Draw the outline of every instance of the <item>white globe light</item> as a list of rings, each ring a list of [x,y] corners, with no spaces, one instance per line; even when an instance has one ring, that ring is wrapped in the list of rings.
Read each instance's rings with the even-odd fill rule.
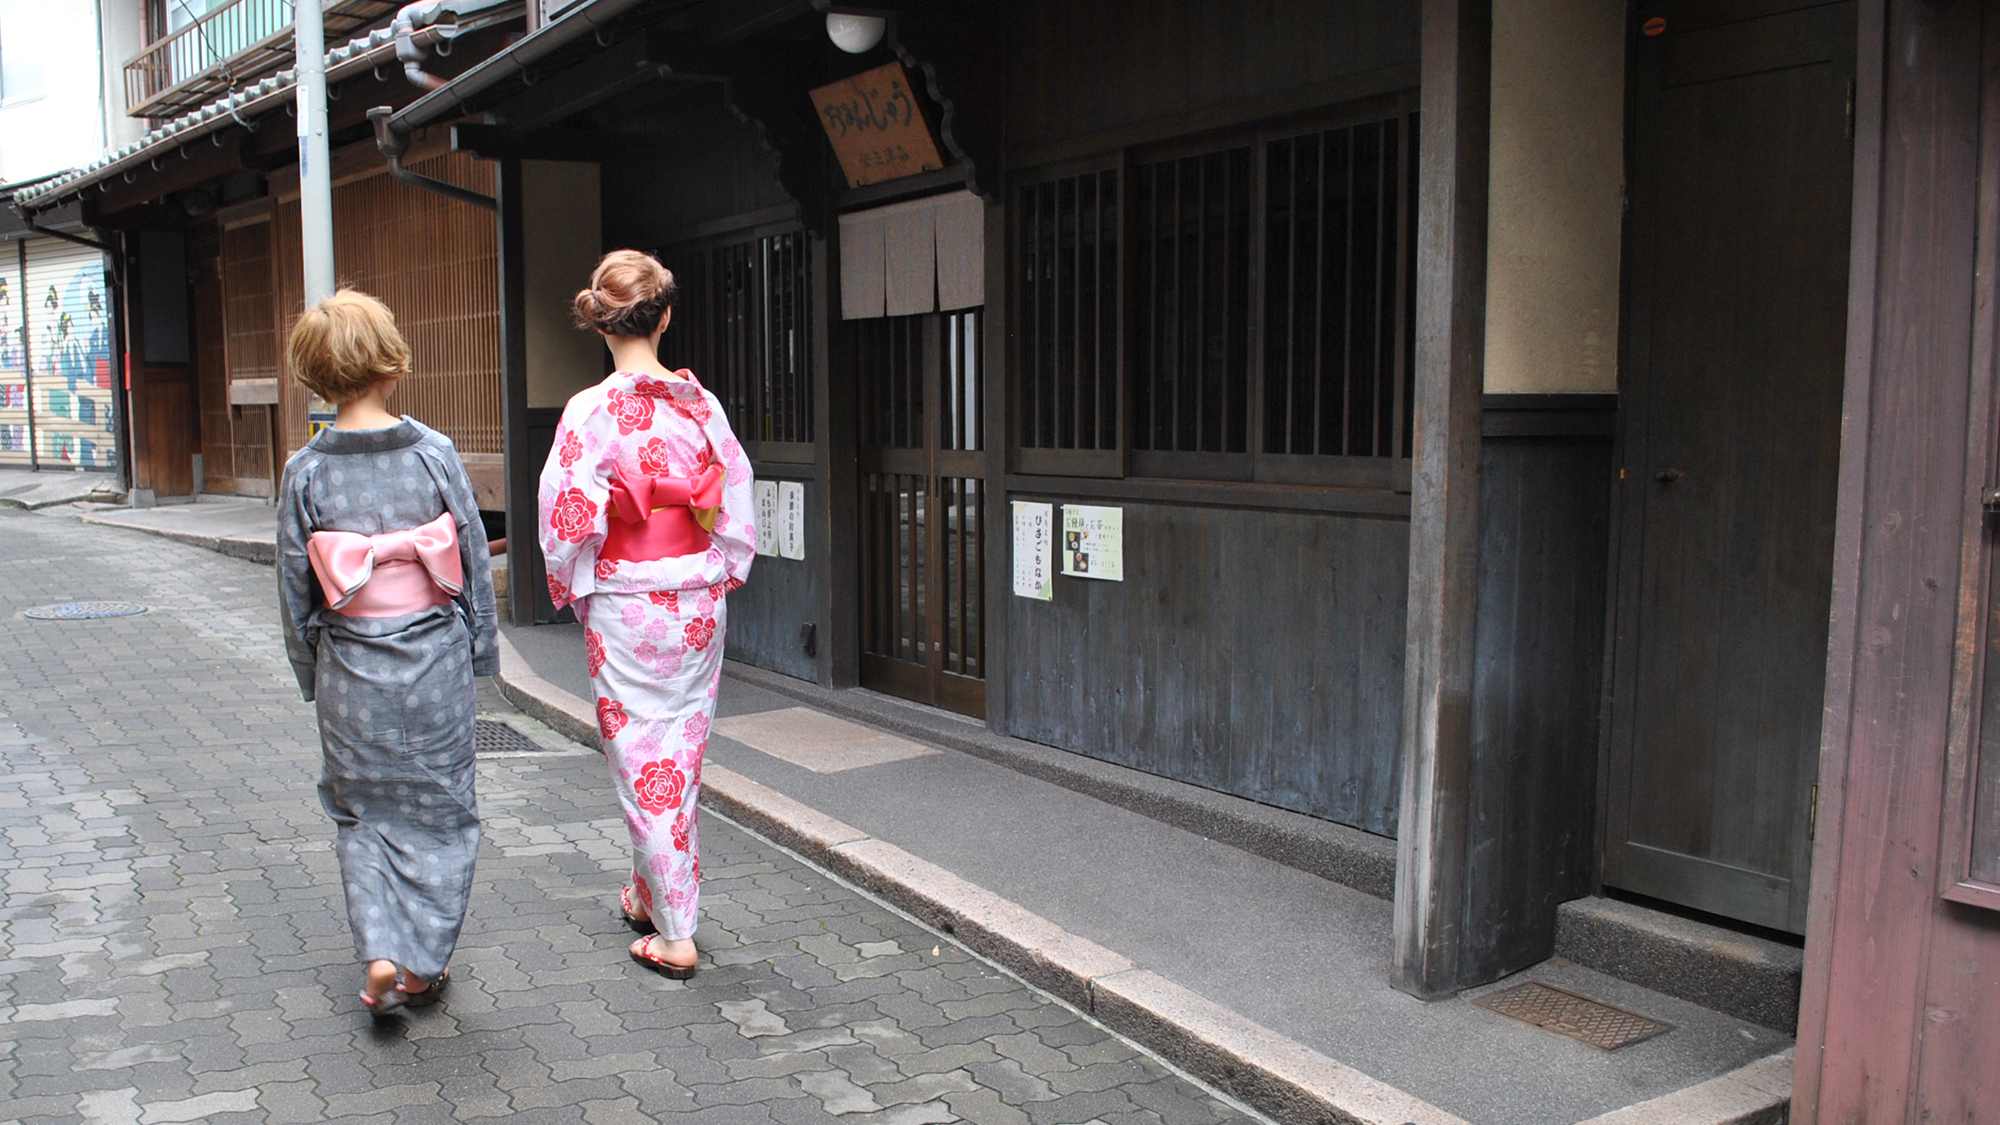
[[[865,53],[881,42],[886,30],[886,21],[883,17],[830,12],[826,16],[827,34],[832,42],[844,52],[855,54]]]

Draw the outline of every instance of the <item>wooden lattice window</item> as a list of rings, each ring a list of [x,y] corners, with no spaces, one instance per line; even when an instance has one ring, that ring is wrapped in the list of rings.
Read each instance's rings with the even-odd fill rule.
[[[1410,91],[1249,129],[1120,152],[1089,164],[1029,174],[1010,202],[1015,466],[1024,473],[1262,481],[1408,489],[1414,337],[1415,93]]]
[[[783,462],[812,462],[814,437],[812,375],[810,241],[800,230],[667,251],[661,257],[675,271],[680,290],[679,307],[663,345],[670,365],[689,367],[722,401],[733,428],[754,459]]]
[[[1049,176],[1018,188],[1015,215],[1015,320],[1018,351],[1015,430],[1022,471],[1116,476],[1123,468],[1119,401],[1120,335],[1120,187],[1116,168],[1098,167]]]
[[[1410,114],[1271,141],[1266,147],[1264,397],[1264,451],[1278,454],[1401,457],[1410,456],[1414,286],[1415,182]]]
[[[1244,376],[1248,363],[1253,185],[1250,147],[1241,146],[1189,156],[1172,157],[1133,166],[1131,176],[1133,207],[1130,384],[1135,417],[1131,436],[1134,450],[1188,453],[1244,453],[1248,447],[1249,382]]]

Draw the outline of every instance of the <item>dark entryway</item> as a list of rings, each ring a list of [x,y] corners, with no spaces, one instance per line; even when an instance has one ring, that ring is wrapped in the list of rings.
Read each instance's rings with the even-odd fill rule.
[[[1635,72],[1617,591],[1603,878],[1607,885],[1773,928],[1803,933],[1828,626],[1847,298],[1855,5],[1843,2],[1747,19],[1708,4],[1646,10],[1632,59]]]
[[[859,418],[861,620],[861,679],[863,686],[976,716],[985,712],[983,520],[985,453],[979,310],[853,321],[860,389]]]

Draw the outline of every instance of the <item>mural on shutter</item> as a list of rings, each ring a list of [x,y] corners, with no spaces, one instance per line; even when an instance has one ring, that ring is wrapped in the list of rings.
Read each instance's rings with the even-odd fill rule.
[[[114,397],[111,311],[104,281],[104,259],[99,251],[52,240],[30,240],[26,245],[24,310],[35,450],[40,467],[111,468],[115,463]]]
[[[31,428],[28,408],[28,388],[21,246],[1,244],[5,249],[0,251],[0,466],[27,466],[32,464],[30,445]]]

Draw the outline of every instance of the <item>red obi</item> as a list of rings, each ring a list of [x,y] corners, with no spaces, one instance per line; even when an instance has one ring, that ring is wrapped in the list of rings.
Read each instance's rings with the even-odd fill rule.
[[[445,604],[463,589],[463,573],[452,514],[448,512],[420,527],[373,536],[337,531],[316,531],[309,537],[307,553],[330,609],[355,618],[399,616]]]
[[[711,532],[723,496],[724,468],[712,462],[690,477],[639,477],[630,480],[615,472],[611,483],[606,537],[597,555],[602,560],[641,562],[706,553],[710,546]]]

